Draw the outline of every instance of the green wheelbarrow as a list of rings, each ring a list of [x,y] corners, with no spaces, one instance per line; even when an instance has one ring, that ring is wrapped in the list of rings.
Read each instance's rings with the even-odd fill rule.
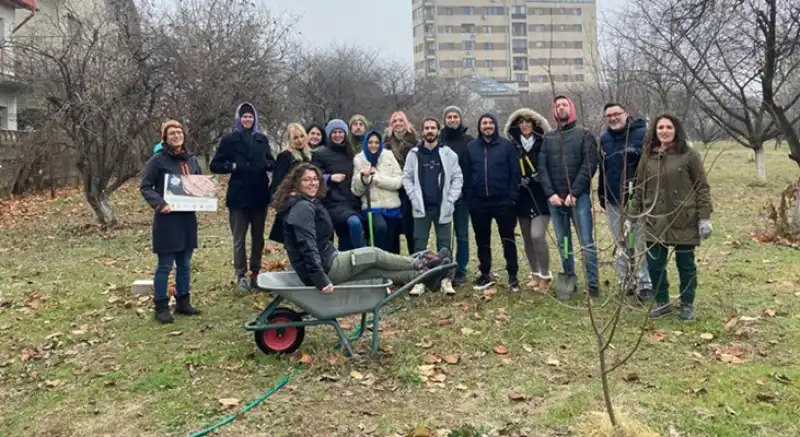
[[[335,329],[341,345],[348,356],[354,355],[349,343],[361,337],[366,330],[368,313],[372,315],[372,337],[371,354],[376,355],[378,351],[380,312],[383,307],[412,289],[418,283],[456,267],[457,263],[449,263],[429,270],[395,291],[390,293],[392,281],[380,278],[350,282],[336,286],[334,292],[330,294],[322,293],[314,287],[306,286],[294,272],[267,272],[259,274],[256,285],[261,290],[273,292],[275,296],[263,311],[252,321],[245,324],[245,330],[254,332],[255,342],[259,349],[266,354],[289,354],[297,350],[304,340],[306,327],[322,325],[330,325]],[[337,319],[354,315],[361,315],[360,329],[354,337],[347,338]],[[280,305],[285,301],[292,304],[297,310]]]

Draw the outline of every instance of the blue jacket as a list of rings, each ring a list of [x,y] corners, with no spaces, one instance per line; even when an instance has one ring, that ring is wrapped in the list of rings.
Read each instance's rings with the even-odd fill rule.
[[[470,142],[467,147],[466,155],[463,160],[464,194],[467,199],[488,200],[498,200],[507,199],[515,203],[519,195],[519,188],[521,177],[516,147],[512,142],[500,136],[499,132],[500,128],[496,118],[491,113],[485,113],[479,119],[479,131],[478,138]],[[491,138],[487,142],[480,131],[480,120],[487,117],[494,121],[496,128]]]
[[[627,200],[626,196],[628,181],[635,181],[636,171],[642,152],[643,145],[647,132],[646,122],[641,119],[629,119],[624,128],[618,131],[608,129],[600,136],[600,150],[602,162],[600,166],[600,173],[598,187],[598,196],[603,207],[606,203],[616,206],[623,206]]]

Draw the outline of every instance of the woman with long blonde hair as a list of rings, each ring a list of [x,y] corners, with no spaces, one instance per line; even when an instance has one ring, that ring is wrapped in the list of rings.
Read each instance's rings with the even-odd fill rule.
[[[311,150],[308,135],[304,127],[298,123],[291,123],[286,128],[285,135],[284,150],[277,155],[276,160],[276,167],[273,173],[272,183],[270,188],[273,194],[275,193],[282,182],[286,177],[298,164],[311,162]],[[283,244],[282,227],[274,223],[269,235],[269,239]]]
[[[395,111],[390,118],[390,124],[384,134],[385,149],[392,151],[402,170],[405,165],[405,159],[411,149],[416,146],[418,142],[417,133],[403,111]],[[415,252],[415,249],[423,249],[414,247],[413,228],[413,217],[411,203],[404,189],[401,187],[399,193],[402,205],[402,220],[400,232],[392,236],[393,244],[392,252],[400,253],[400,243],[399,234],[401,233],[405,236],[408,253],[411,254]]]

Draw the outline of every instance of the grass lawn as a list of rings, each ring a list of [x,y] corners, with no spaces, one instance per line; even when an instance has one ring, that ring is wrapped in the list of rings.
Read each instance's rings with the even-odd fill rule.
[[[274,357],[261,354],[242,325],[266,305],[265,295],[240,296],[233,289],[227,211],[201,215],[201,247],[194,256],[192,288],[203,317],[177,317],[174,325],[160,326],[153,321],[150,300],[131,297],[129,285],[136,279],[149,278],[156,261],[150,251],[150,211],[133,187],[126,187],[112,199],[123,223],[117,230],[100,231],[77,190],[54,199],[15,203],[10,215],[0,214],[0,399],[0,436],[187,436],[237,410],[280,380],[298,361],[298,356]],[[579,296],[565,304],[533,291],[511,296],[504,287],[505,274],[500,271],[498,292],[488,301],[465,285],[453,299],[437,294],[397,301],[405,307],[383,320],[381,341],[384,352],[377,358],[346,358],[330,349],[337,339],[329,327],[310,328],[301,350],[311,361],[285,388],[217,433],[221,436],[404,436],[419,423],[439,431],[436,435],[471,436],[469,425],[490,435],[527,436],[576,435],[590,413],[603,408],[595,349],[584,301]],[[799,173],[783,152],[767,151],[768,183],[754,185],[755,168],[746,149],[729,145],[709,173],[714,205],[714,236],[697,251],[700,278],[696,322],[685,324],[675,319],[652,321],[641,347],[629,363],[611,376],[617,411],[665,436],[800,436],[800,367],[797,354],[800,349],[800,251],[754,242],[749,233],[765,229],[762,205]],[[611,356],[623,355],[635,339],[645,311],[632,305],[625,312]],[[596,210],[602,281],[615,282],[605,216]],[[265,262],[279,259],[283,249],[272,247]],[[355,342],[355,351],[366,354],[369,341]],[[237,408],[226,407],[219,400],[242,401]],[[554,273],[557,269],[557,251],[551,247]],[[499,344],[509,350],[504,356],[494,351]],[[671,265],[673,293],[678,282]],[[496,268],[503,265],[498,246]]]

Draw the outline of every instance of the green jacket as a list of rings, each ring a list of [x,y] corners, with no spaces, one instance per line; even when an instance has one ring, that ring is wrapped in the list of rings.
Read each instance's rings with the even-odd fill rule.
[[[645,217],[638,218],[644,223],[643,229],[645,240],[650,243],[658,242],[667,245],[700,245],[698,225],[700,219],[710,219],[713,208],[702,159],[698,152],[683,142],[681,145],[664,153],[647,150],[639,163],[633,197],[633,213],[637,215],[646,213]]]

